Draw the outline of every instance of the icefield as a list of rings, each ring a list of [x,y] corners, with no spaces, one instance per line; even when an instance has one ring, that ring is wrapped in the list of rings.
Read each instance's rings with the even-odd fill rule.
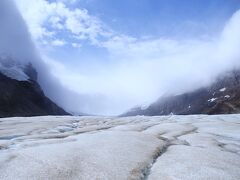
[[[205,180],[209,179],[214,180],[240,180],[240,115],[222,115],[210,116],[204,115],[176,116],[151,117],[140,116],[119,118],[115,117],[73,117],[69,116],[59,117],[52,116],[46,117],[37,117],[25,118],[21,117],[0,119],[0,180],[6,180],[18,179],[21,180],[64,180],[69,179],[98,180],[171,180]]]

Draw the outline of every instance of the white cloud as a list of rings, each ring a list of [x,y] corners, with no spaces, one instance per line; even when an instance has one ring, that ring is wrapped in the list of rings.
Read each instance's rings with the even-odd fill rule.
[[[74,4],[79,1],[81,0],[58,0],[61,2],[72,4]]]
[[[63,30],[64,28],[63,24],[61,22],[61,18],[57,16],[53,16],[49,18],[49,22],[52,26],[54,28],[59,30]]]
[[[52,63],[52,69],[54,74],[59,77],[63,84],[76,92],[93,96],[101,94],[104,99],[101,101],[95,97],[89,104],[89,108],[84,111],[90,113],[116,114],[128,109],[135,105],[153,101],[166,92],[176,94],[195,89],[208,84],[220,73],[230,69],[239,64],[240,54],[239,48],[240,46],[240,11],[236,12],[227,24],[222,33],[223,34],[217,34],[212,39],[206,38],[203,40],[197,38],[180,40],[167,37],[137,38],[122,34],[113,32],[105,29],[103,23],[98,18],[91,16],[87,10],[78,8],[72,9],[68,8],[65,1],[51,3],[44,0],[35,0],[29,8],[29,0],[15,0],[23,13],[32,34],[37,41],[46,42],[50,43],[63,45],[66,40],[72,47],[77,48],[81,47],[81,40],[87,40],[96,45],[106,49],[109,54],[109,61],[100,66],[86,62],[83,68],[89,70],[89,74],[81,72],[81,67],[78,67],[76,72],[62,65]],[[64,39],[57,37],[58,33],[66,30],[69,37],[74,37],[74,41]],[[105,37],[100,42],[99,37]],[[82,99],[74,99],[80,102]],[[52,27],[50,32],[48,26]]]
[[[66,68],[62,74],[60,69],[55,69],[55,74],[58,74],[63,83],[68,87],[82,93],[91,94],[100,94],[105,96],[104,102],[108,106],[101,106],[98,100],[91,102],[99,105],[98,109],[94,109],[94,113],[100,112],[114,114],[120,113],[138,104],[150,103],[154,101],[162,95],[167,94],[178,94],[205,86],[212,82],[219,74],[240,65],[240,53],[239,48],[240,38],[239,34],[240,30],[240,10],[233,15],[221,34],[217,34],[211,39],[188,39],[180,40],[168,38],[147,38],[139,39],[124,35],[117,35],[100,44],[101,46],[106,48],[111,56],[107,64],[94,68],[92,63],[86,64],[84,68],[88,70],[91,74],[85,74],[80,71],[75,72]],[[90,108],[87,112],[91,113],[93,109]],[[106,112],[108,110],[111,112]]]
[[[21,13],[27,24],[32,35],[35,39],[41,39],[47,36],[52,33],[47,30],[44,26],[44,24],[48,18],[52,11],[52,6],[50,6],[48,2],[44,0],[35,0],[33,4],[32,1],[26,0],[15,0],[16,3]]]
[[[77,43],[72,43],[72,47],[77,48],[81,48],[83,46],[81,44]]]
[[[50,43],[54,46],[63,46],[67,43],[66,42],[62,40],[57,39],[53,41]]]
[[[96,17],[90,15],[86,9],[82,9],[78,8],[73,9],[68,8],[68,2],[64,1],[50,2],[46,0],[34,0],[34,3],[32,3],[32,0],[15,0],[16,3],[21,12],[23,17],[26,21],[30,31],[37,43],[49,42],[50,45],[53,38],[59,38],[59,34],[64,31],[64,37],[75,37],[79,40],[88,40],[92,43],[97,43],[100,36],[106,36],[107,34],[103,28],[102,22]],[[68,41],[72,41],[69,38]]]

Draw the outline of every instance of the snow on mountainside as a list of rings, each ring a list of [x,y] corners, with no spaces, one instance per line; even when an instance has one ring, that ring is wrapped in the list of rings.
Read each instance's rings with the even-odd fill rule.
[[[215,116],[199,115],[193,116],[173,116],[151,117],[140,116],[123,118],[103,117],[45,117],[23,118],[6,118],[0,119],[1,130],[0,133],[0,180],[6,180],[47,179],[56,180],[63,179],[72,180],[76,179],[93,180],[97,179],[102,180],[174,180],[204,180],[208,179],[215,180],[240,180],[240,115],[219,115]]]
[[[0,54],[0,72],[10,78],[20,81],[27,81],[29,80],[29,76],[24,72],[26,65],[20,63],[15,61],[10,57],[2,54],[1,56]]]

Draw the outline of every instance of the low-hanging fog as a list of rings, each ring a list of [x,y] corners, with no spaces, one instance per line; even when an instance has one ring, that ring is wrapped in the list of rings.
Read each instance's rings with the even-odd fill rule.
[[[35,67],[39,74],[39,82],[47,96],[68,111],[76,113],[81,113],[108,115],[114,115],[122,113],[137,105],[148,104],[157,100],[161,95],[178,94],[196,89],[200,87],[209,85],[219,75],[240,65],[240,11],[235,12],[229,20],[225,22],[225,26],[217,32],[211,37],[175,38],[169,37],[147,38],[133,38],[129,36],[121,35],[113,37],[109,40],[102,42],[100,46],[106,50],[110,60],[101,65],[101,61],[95,64],[85,62],[83,67],[71,69],[62,62],[50,59],[40,52],[32,39],[27,27],[17,8],[13,2],[9,0],[0,0],[0,52],[9,54],[17,60],[21,62],[31,62]]]
[[[31,63],[36,69],[38,73],[38,80],[45,93],[48,97],[68,111],[72,113],[80,113],[79,108],[77,107],[81,107],[83,102],[87,96],[82,96],[70,90],[62,85],[58,79],[58,78],[51,74],[50,69],[51,69],[42,59],[40,55],[31,38],[30,34],[26,25],[18,10],[13,1],[9,0],[0,0],[0,22],[1,26],[0,31],[0,55],[8,56],[18,62],[22,64],[26,64]]]

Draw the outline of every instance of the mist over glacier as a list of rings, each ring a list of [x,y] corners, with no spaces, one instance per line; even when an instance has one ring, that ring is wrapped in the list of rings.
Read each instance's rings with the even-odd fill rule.
[[[123,34],[115,34],[96,45],[107,52],[108,59],[107,63],[103,63],[94,61],[85,62],[81,66],[72,68],[68,66],[64,62],[57,59],[53,59],[42,53],[29,33],[29,24],[25,21],[24,12],[20,9],[21,14],[19,13],[17,4],[22,1],[1,0],[0,3],[0,23],[2,28],[0,30],[0,52],[9,54],[22,63],[31,62],[37,70],[39,74],[39,81],[46,95],[69,112],[108,115],[115,115],[123,112],[134,106],[151,103],[161,96],[168,94],[180,94],[184,92],[193,90],[203,86],[209,85],[218,75],[239,66],[240,54],[240,11],[235,12],[232,17],[228,20],[219,32],[212,32],[213,37],[186,37],[179,38],[160,36],[161,37],[138,38]],[[101,58],[96,54],[95,59]],[[67,61],[72,61],[69,57]],[[80,60],[85,57],[79,57]]]

